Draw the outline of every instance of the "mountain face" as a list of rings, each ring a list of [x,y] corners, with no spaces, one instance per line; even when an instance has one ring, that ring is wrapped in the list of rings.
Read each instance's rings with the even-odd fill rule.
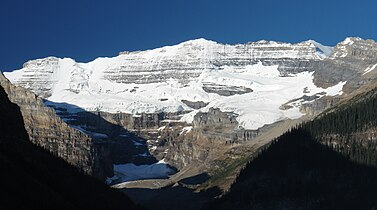
[[[262,41],[233,45],[221,44],[203,39],[192,40],[176,45],[146,51],[124,52],[113,58],[99,58],[87,63],[81,63],[68,58],[59,58],[51,57],[29,61],[21,69],[4,73],[12,83],[30,90],[43,99],[45,105],[53,107],[58,115],[68,124],[108,148],[108,154],[105,150],[97,153],[102,155],[101,160],[108,160],[118,168],[123,164],[151,164],[163,159],[165,163],[175,167],[179,171],[165,182],[161,181],[152,186],[164,187],[179,182],[180,179],[206,172],[211,176],[221,173],[226,173],[222,170],[232,164],[238,170],[243,167],[235,162],[257,152],[261,147],[293,126],[305,119],[310,119],[325,110],[334,106],[375,83],[377,76],[377,45],[375,41],[356,38],[348,38],[333,47],[328,47],[311,40],[295,44],[266,41]],[[122,172],[117,170],[109,182],[122,180]],[[146,181],[135,183],[140,187],[151,188],[150,184]],[[226,174],[231,181],[235,176],[235,172]],[[230,185],[225,185],[221,188],[226,189]]]
[[[141,209],[134,204],[123,194],[112,189],[95,179],[81,173],[75,168],[61,159],[56,157],[47,151],[31,143],[29,139],[30,134],[28,134],[24,124],[25,119],[24,114],[18,106],[9,100],[8,95],[20,94],[13,91],[7,93],[1,85],[0,88],[0,130],[1,134],[0,143],[0,191],[2,196],[0,198],[0,205],[1,209]]]
[[[210,103],[200,110],[206,112],[211,107],[233,112],[239,115],[237,120],[244,129],[256,129],[285,118],[297,118],[303,115],[299,110],[303,102],[296,100],[293,108],[286,110],[278,109],[281,105],[291,100],[306,96],[313,96],[340,95],[343,88],[349,92],[359,87],[364,80],[357,79],[376,64],[376,42],[354,38],[348,38],[333,48],[324,46],[314,41],[309,41],[293,44],[264,41],[234,45],[226,45],[202,39],[189,41],[173,46],[138,52],[122,52],[119,56],[111,58],[100,58],[88,63],[80,63],[68,58],[61,59],[52,57],[27,62],[22,69],[4,74],[14,84],[25,87],[51,102],[72,104],[88,111],[103,111],[113,113],[120,112],[134,114],[164,112],[192,112],[182,117],[182,121],[192,123],[194,113],[190,103],[198,102]],[[242,107],[243,103],[258,106],[256,107]],[[72,108],[71,113],[80,111]]]
[[[377,205],[376,200],[377,192],[374,187],[377,182],[376,176],[377,172],[376,168],[356,163],[336,152],[332,149],[321,144],[308,133],[300,129],[294,129],[293,131],[285,134],[280,137],[265,151],[247,165],[233,184],[228,193],[219,199],[213,200],[205,209],[324,209],[374,209]],[[368,154],[359,154],[359,158],[368,158]],[[363,150],[355,150],[359,152]]]
[[[250,161],[237,178],[226,195],[211,202],[206,209],[228,209],[232,208],[241,209],[372,209],[377,207],[377,191],[374,187],[377,183],[377,155],[376,151],[377,147],[377,87],[358,95],[345,103],[322,114],[311,121],[305,123],[279,137],[268,146],[257,157]]]
[[[106,163],[106,150],[96,143],[91,137],[72,128],[57,116],[52,108],[45,107],[41,99],[31,92],[21,87],[17,87],[12,84],[0,73],[0,85],[6,92],[10,100],[19,106],[22,113],[23,121],[24,125],[29,137],[30,141],[35,144],[42,147],[56,156],[62,158],[85,173],[103,180],[107,177],[112,175],[112,165]]]

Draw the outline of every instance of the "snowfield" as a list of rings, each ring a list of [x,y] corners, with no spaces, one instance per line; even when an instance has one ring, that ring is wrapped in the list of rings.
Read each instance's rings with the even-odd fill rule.
[[[295,103],[292,108],[285,110],[280,109],[281,105],[305,95],[310,96],[320,93],[325,93],[320,96],[342,94],[342,89],[345,81],[327,89],[319,88],[313,84],[313,72],[303,72],[286,76],[279,75],[278,66],[265,66],[260,62],[254,65],[234,66],[225,65],[215,69],[209,65],[208,60],[215,56],[220,57],[226,52],[229,56],[244,56],[281,58],[322,59],[331,54],[333,48],[324,46],[314,41],[308,41],[294,45],[290,44],[264,41],[255,42],[249,45],[224,45],[202,39],[198,39],[173,46],[138,52],[126,52],[112,58],[100,58],[88,63],[78,63],[68,58],[60,59],[51,57],[28,62],[19,70],[4,73],[9,80],[16,84],[21,84],[40,95],[47,93],[46,99],[55,105],[65,108],[74,113],[82,110],[93,111],[103,111],[113,113],[121,112],[130,113],[136,116],[141,113],[191,111],[182,117],[181,121],[191,123],[195,114],[200,111],[205,112],[212,107],[218,108],[222,111],[237,113],[240,126],[246,129],[256,129],[283,119],[294,119],[300,117],[304,114],[299,111],[302,100]],[[202,88],[207,84],[213,84],[230,87],[250,88],[252,92],[227,96],[220,95],[212,92],[207,92]],[[157,78],[171,74],[170,78],[163,81],[142,83],[122,82],[121,79],[128,80],[136,76],[152,78]],[[162,61],[167,62],[175,59],[186,65],[184,70],[157,70],[162,68]],[[199,110],[194,110],[182,102],[182,100],[194,102],[201,101],[210,104]],[[191,64],[199,69],[185,69],[193,58],[197,63]],[[289,49],[284,51],[267,50],[271,48],[282,47]],[[199,76],[182,79],[186,75],[193,72]],[[241,55],[237,54],[240,48],[248,51]],[[109,79],[109,75],[119,75],[113,79]],[[304,52],[300,49],[310,49]],[[182,78],[176,78],[179,73]]]
[[[253,92],[240,95],[235,95],[226,97],[222,96],[208,94],[208,98],[195,98],[199,101],[209,102],[209,105],[201,109],[186,114],[181,120],[190,123],[196,113],[200,111],[207,112],[210,107],[220,108],[220,111],[233,112],[239,115],[237,119],[241,126],[246,129],[258,129],[264,125],[273,123],[285,119],[296,119],[304,115],[299,110],[301,103],[290,109],[286,110],[279,109],[281,105],[290,101],[301,97],[305,95],[309,96],[324,92],[324,95],[334,96],[342,93],[342,89],[346,82],[342,82],[332,87],[325,89],[314,86],[312,72],[304,72],[286,77],[281,77],[277,68],[279,66],[263,66],[260,62],[259,64],[247,67],[243,69],[224,68],[224,70],[212,74],[208,72],[204,72],[201,80],[207,82],[215,82],[218,84],[236,84],[251,88]]]
[[[117,183],[122,183],[130,181],[146,179],[157,178],[167,178],[170,174],[174,173],[174,170],[169,167],[164,161],[165,160],[160,160],[159,162],[149,165],[136,165],[132,163],[122,164],[115,164],[114,167],[114,176],[107,179],[105,183],[110,184],[115,181]]]

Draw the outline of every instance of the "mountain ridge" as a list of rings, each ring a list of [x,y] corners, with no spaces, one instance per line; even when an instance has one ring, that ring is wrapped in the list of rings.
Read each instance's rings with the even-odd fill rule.
[[[332,48],[326,47],[314,41],[306,41],[295,44],[268,41],[250,42],[245,44],[225,45],[201,38],[188,41],[172,46],[168,46],[150,50],[124,53],[112,58],[99,58],[87,63],[78,63],[70,58],[61,58],[51,57],[30,61],[24,64],[24,68],[17,71],[3,73],[14,83],[26,87],[42,97],[54,102],[67,102],[81,107],[91,112],[102,107],[103,111],[111,112],[141,113],[193,111],[181,101],[202,101],[206,103],[219,98],[210,93],[221,94],[230,90],[231,94],[246,94],[259,86],[258,82],[246,84],[244,79],[236,78],[243,71],[254,71],[246,69],[257,67],[267,72],[267,68],[277,65],[281,77],[288,77],[305,71],[310,72],[310,63],[327,58]],[[119,96],[119,100],[111,101],[112,105],[106,105],[107,96],[91,105],[75,96],[78,94],[91,100],[89,95],[106,95],[107,93]],[[144,99],[139,95],[145,95],[149,88],[157,90],[165,86],[163,90],[156,93],[160,96],[149,93],[149,99]],[[239,114],[245,111],[236,111],[234,107],[222,107],[218,107],[225,111],[235,111]],[[310,75],[306,75],[307,83],[311,81]],[[188,96],[189,92],[197,95],[193,98]],[[286,67],[281,66],[283,62],[288,63]],[[139,99],[131,99],[136,94]],[[217,107],[219,104],[212,104],[211,107]],[[240,86],[231,85],[239,82]],[[332,86],[344,81],[340,80]],[[264,74],[254,76],[269,76]],[[296,63],[304,67],[297,67]],[[184,119],[193,119],[188,116]],[[145,87],[138,90],[139,86]],[[283,110],[280,114],[285,115]],[[316,51],[321,48],[321,52]],[[243,125],[247,127],[256,127]],[[66,91],[65,95],[62,91]]]
[[[302,124],[287,132],[273,141],[255,158],[251,160],[241,172],[232,186],[229,192],[219,199],[215,199],[204,209],[226,209],[234,207],[241,209],[280,209],[284,208],[295,209],[353,209],[357,208],[372,209],[377,205],[375,198],[377,192],[373,187],[377,181],[376,176],[377,171],[376,152],[377,126],[375,105],[377,100],[377,87],[353,97],[350,101],[319,116],[313,120]]]
[[[110,158],[109,164],[114,164],[114,176],[107,180],[112,184],[122,182],[122,172],[117,169],[135,164],[135,172],[141,168],[138,164],[153,164],[160,161],[176,168],[178,173],[166,175],[162,180],[156,181],[154,179],[127,181],[117,186],[121,188],[162,188],[180,185],[180,180],[205,174],[209,177],[222,178],[193,186],[196,190],[219,187],[225,192],[242,166],[247,157],[254,155],[274,138],[287,131],[298,123],[313,118],[324,111],[346,101],[352,96],[372,86],[377,80],[376,64],[377,60],[377,43],[372,40],[365,40],[358,38],[348,38],[333,47],[327,47],[311,40],[296,44],[291,44],[266,41],[235,45],[223,45],[202,39],[185,42],[177,45],[146,51],[122,54],[113,58],[100,58],[88,63],[78,63],[69,58],[61,59],[52,57],[27,62],[23,69],[4,74],[16,85],[31,90],[44,100],[44,104],[53,108],[62,119],[74,128],[98,140],[111,149],[105,158]],[[222,170],[230,167],[232,171]]]

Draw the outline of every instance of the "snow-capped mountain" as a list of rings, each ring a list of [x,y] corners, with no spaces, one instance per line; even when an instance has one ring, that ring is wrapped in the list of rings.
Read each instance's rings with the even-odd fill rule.
[[[241,154],[253,154],[259,148],[304,119],[310,119],[325,110],[356,94],[375,86],[377,79],[377,43],[372,40],[350,37],[330,48],[312,40],[294,44],[264,41],[233,45],[221,44],[203,39],[189,41],[176,45],[151,50],[134,52],[123,52],[113,58],[99,58],[87,63],[81,63],[69,58],[59,58],[51,57],[29,61],[21,69],[3,73],[12,83],[27,88],[46,100],[44,104],[53,106],[59,116],[74,128],[89,135],[97,142],[106,144],[110,152],[101,152],[110,159],[108,163],[114,165],[114,177],[109,177],[108,181],[112,183],[147,178],[168,177],[168,165],[177,168],[177,177],[192,175],[189,171],[194,168],[197,173],[212,172],[230,163],[226,161],[239,158]],[[158,160],[168,163],[161,166],[163,174],[143,177],[137,174],[154,167]],[[138,172],[132,180],[123,173],[124,169]],[[164,187],[172,181],[159,182],[158,187]]]
[[[238,120],[241,126],[247,129],[256,129],[268,124],[288,118],[297,118],[301,116],[300,103],[308,103],[303,101],[296,101],[291,109],[281,110],[280,105],[306,95],[311,96],[321,93],[321,96],[342,94],[342,88],[346,81],[340,81],[333,86],[325,88],[317,87],[313,82],[313,72],[310,66],[311,62],[325,59],[332,54],[333,48],[324,46],[312,40],[296,44],[262,41],[233,45],[221,44],[203,39],[197,39],[179,44],[146,51],[128,52],[122,52],[118,56],[110,58],[100,58],[88,63],[80,63],[68,58],[63,59],[52,57],[30,61],[24,64],[22,69],[5,73],[6,77],[16,84],[31,90],[40,96],[51,102],[71,104],[89,111],[99,110],[113,113],[120,112],[136,114],[140,113],[171,112],[185,111],[190,112],[182,117],[182,121],[191,122],[194,114],[198,112],[182,101],[209,103],[199,111],[206,111],[213,106],[222,110],[238,114]],[[69,110],[73,112],[78,110]]]
[[[212,107],[238,114],[239,125],[247,129],[256,129],[268,124],[288,118],[297,118],[303,115],[300,111],[301,104],[311,102],[297,99],[307,96],[319,98],[327,95],[331,96],[342,94],[343,85],[347,84],[347,79],[354,78],[347,85],[353,88],[361,82],[355,78],[355,72],[369,73],[375,66],[376,43],[371,40],[363,40],[359,38],[348,38],[334,47],[328,47],[312,40],[294,44],[266,41],[262,41],[233,45],[221,44],[203,39],[192,40],[173,46],[168,46],[151,50],[131,52],[121,52],[118,56],[110,58],[99,58],[87,63],[80,63],[68,58],[63,59],[52,57],[34,60],[25,63],[22,69],[11,72],[5,72],[5,76],[12,82],[28,89],[51,102],[71,104],[89,111],[103,111],[113,113],[121,112],[134,114],[164,112],[190,112],[182,117],[182,121],[190,122],[198,111],[207,111]],[[198,110],[191,108],[187,102],[200,102],[208,105]],[[292,102],[289,109],[281,109],[281,105]],[[79,111],[71,108],[71,112]]]

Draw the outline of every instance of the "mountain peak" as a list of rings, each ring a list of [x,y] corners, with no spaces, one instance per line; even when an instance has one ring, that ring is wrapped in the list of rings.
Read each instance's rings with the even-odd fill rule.
[[[334,47],[327,46],[323,45],[320,43],[314,40],[308,40],[307,42],[314,45],[316,48],[318,55],[320,55],[322,57],[326,57],[330,56],[333,52]]]
[[[347,45],[352,45],[355,41],[359,41],[363,40],[362,38],[358,37],[347,37],[344,41],[340,42],[340,44]]]
[[[214,44],[218,44],[217,42],[210,40],[208,40],[204,38],[198,38],[196,39],[185,41],[179,44],[179,45],[183,44],[184,45],[190,44],[203,45]]]
[[[369,60],[373,63],[375,62],[377,53],[377,43],[373,40],[368,39],[368,40],[360,38],[361,37],[347,37],[347,38],[337,44],[334,49],[334,53],[331,56],[331,58],[340,58],[351,57],[355,58],[356,57]]]

